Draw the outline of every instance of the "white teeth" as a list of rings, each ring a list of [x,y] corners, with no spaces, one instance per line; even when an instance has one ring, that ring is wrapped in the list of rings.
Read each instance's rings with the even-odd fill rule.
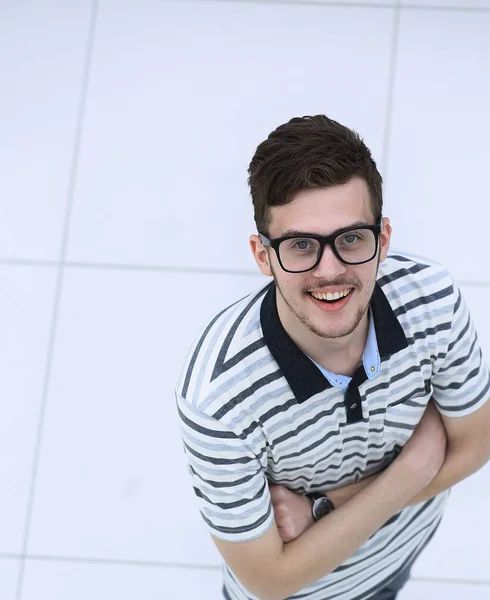
[[[316,298],[316,299],[327,300],[331,301],[334,300],[344,297],[349,294],[351,290],[350,289],[346,289],[339,292],[333,292],[321,293],[311,292],[312,296]]]

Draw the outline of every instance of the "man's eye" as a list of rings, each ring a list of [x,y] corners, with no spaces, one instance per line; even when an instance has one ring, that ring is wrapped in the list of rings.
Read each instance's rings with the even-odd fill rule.
[[[342,239],[342,243],[344,243],[348,245],[357,243],[360,239],[358,235],[356,234],[346,234]]]
[[[310,242],[306,240],[300,240],[296,242],[295,241],[294,248],[301,250],[305,250],[309,248],[310,246]]]

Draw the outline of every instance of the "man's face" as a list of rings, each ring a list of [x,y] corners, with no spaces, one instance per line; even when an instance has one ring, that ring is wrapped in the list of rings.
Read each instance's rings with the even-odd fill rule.
[[[282,324],[295,328],[302,325],[315,335],[325,339],[339,338],[351,334],[360,323],[368,308],[373,291],[379,262],[386,258],[391,232],[389,220],[385,218],[379,241],[378,253],[372,261],[359,265],[348,265],[341,262],[334,254],[330,246],[326,246],[321,261],[315,269],[302,273],[288,273],[281,268],[274,249],[263,247],[257,236],[251,236],[251,246],[260,269],[264,274],[273,276],[279,293],[277,298],[280,315],[288,322]],[[293,231],[326,236],[344,228],[362,223],[369,225],[375,225],[367,186],[363,179],[353,178],[348,183],[328,188],[322,188],[300,191],[289,204],[271,208],[271,222],[268,233],[270,239],[284,236]],[[314,297],[319,293],[348,291],[347,295],[337,302],[329,303]]]

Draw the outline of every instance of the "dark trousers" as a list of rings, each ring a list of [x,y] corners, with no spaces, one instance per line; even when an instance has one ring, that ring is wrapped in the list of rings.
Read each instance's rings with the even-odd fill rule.
[[[410,570],[412,565],[411,565],[405,569],[392,581],[384,588],[380,591],[370,598],[370,600],[395,600],[398,592],[400,591],[408,580],[410,576]]]

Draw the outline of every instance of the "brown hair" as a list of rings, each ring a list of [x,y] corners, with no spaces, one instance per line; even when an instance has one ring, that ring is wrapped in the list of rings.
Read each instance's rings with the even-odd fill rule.
[[[332,186],[345,183],[355,176],[362,178],[366,183],[370,194],[375,223],[381,219],[382,211],[382,178],[367,146],[356,132],[323,115],[296,117],[276,128],[258,147],[249,165],[249,183],[254,209],[254,216],[258,231],[266,235],[270,220],[270,207],[289,203],[300,190]]]

